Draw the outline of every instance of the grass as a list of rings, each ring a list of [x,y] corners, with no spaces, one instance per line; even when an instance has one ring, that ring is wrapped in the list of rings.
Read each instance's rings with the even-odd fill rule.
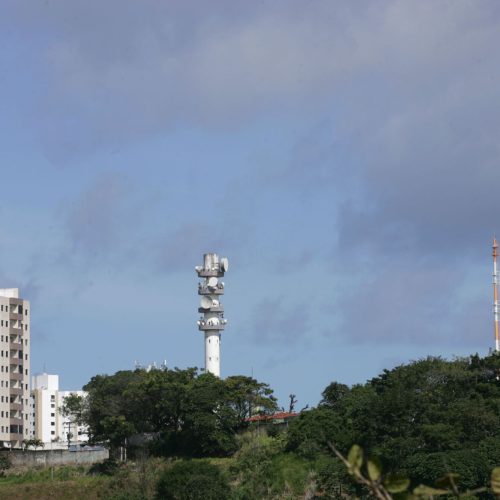
[[[35,500],[55,499],[62,500],[72,500],[82,498],[90,500],[108,498],[112,498],[112,488],[110,488],[112,480],[106,477],[94,477],[88,476],[70,480],[58,479],[53,480],[40,477],[36,479],[31,474],[31,478],[25,478],[21,481],[0,481],[0,498],[4,499]]]
[[[163,466],[163,461],[152,459],[147,461],[127,464],[111,476],[101,475],[89,475],[89,467],[75,466],[64,466],[49,468],[37,468],[9,471],[8,475],[0,478],[0,499],[42,500],[46,499],[63,500],[72,500],[83,499],[94,500],[98,499],[121,500],[141,500],[153,497],[158,472]]]
[[[161,473],[173,463],[171,459],[155,458],[151,457],[128,462],[115,468],[104,467],[99,471],[104,472],[108,471],[112,475],[92,475],[89,466],[61,466],[49,468],[11,469],[0,480],[0,499],[43,500],[76,500],[80,499],[91,500],[103,499],[110,500],[150,500],[154,498],[156,486]],[[284,453],[282,440],[261,435],[249,434],[241,437],[240,450],[234,456],[227,458],[213,458],[203,459],[220,468],[229,481],[235,499],[245,500],[254,498],[293,499],[304,498],[304,491],[311,483],[312,474],[321,468],[317,461],[311,461],[293,454]]]

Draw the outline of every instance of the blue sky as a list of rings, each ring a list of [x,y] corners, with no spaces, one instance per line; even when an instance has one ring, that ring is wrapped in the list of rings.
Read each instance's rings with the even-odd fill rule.
[[[284,405],[289,393],[297,394],[299,405],[316,404],[325,385],[334,380],[350,384],[365,381],[385,368],[430,354],[448,357],[486,351],[492,345],[490,244],[493,233],[498,230],[498,193],[500,145],[500,6],[494,1],[232,1],[207,2],[6,0],[0,8],[0,142],[2,189],[0,204],[0,281],[4,287],[19,286],[33,308],[32,370],[59,373],[63,388],[78,389],[94,374],[132,368],[135,362],[166,361],[171,368],[203,365],[203,335],[197,331],[197,279],[194,269],[208,250],[229,257],[225,302],[229,324],[222,341],[222,375],[249,374],[272,385]]]

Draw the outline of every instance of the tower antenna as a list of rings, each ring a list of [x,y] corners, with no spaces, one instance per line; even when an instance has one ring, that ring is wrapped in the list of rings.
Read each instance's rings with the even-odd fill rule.
[[[498,353],[500,352],[499,321],[499,314],[498,291],[498,272],[497,268],[498,246],[497,240],[495,236],[493,242],[493,280],[494,302],[494,309],[493,307],[494,315],[495,344],[495,352]]]
[[[224,329],[227,321],[224,317],[224,308],[219,299],[224,293],[224,284],[219,278],[223,277],[228,268],[228,258],[220,258],[216,253],[206,253],[204,257],[203,265],[194,267],[199,277],[204,280],[198,284],[198,293],[200,296],[200,305],[198,312],[204,314],[197,322],[199,330],[204,332],[205,340],[205,372],[209,372],[220,378],[220,345],[221,333]]]

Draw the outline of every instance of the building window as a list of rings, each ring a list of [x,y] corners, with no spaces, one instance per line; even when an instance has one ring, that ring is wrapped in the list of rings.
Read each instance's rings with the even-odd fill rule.
[[[0,320],[0,323],[3,328],[4,325],[4,321],[2,320]]]
[[[55,417],[55,413],[51,413],[51,417]]]
[[[1,416],[3,419],[4,415],[4,411],[1,411]]]
[[[55,431],[51,431],[51,435],[55,435]]]
[[[28,390],[28,384],[25,384],[25,390]]]
[[[27,331],[28,327],[27,323],[26,325],[25,323],[25,331]]]
[[[28,313],[28,311],[26,308],[25,310],[25,314],[27,317]]]
[[[55,426],[55,422],[51,422],[51,426]]]
[[[55,404],[51,404],[51,408],[55,408]]]
[[[8,327],[8,321],[5,321],[5,326]]]
[[[28,356],[29,355],[25,354],[25,360],[28,360]]]
[[[28,375],[28,369],[25,369],[25,375]]]

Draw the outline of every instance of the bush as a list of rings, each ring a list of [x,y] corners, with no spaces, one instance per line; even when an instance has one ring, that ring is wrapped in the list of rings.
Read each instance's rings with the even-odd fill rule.
[[[192,460],[176,462],[173,466],[162,473],[157,485],[157,499],[166,500],[222,500],[230,497],[230,490],[228,482],[226,478],[218,467],[205,461]]]
[[[111,476],[115,474],[121,465],[113,458],[110,458],[102,462],[94,464],[89,470],[89,475],[104,475]]]
[[[6,470],[10,468],[12,466],[10,458],[7,454],[0,454],[0,475],[4,475],[5,471]]]

